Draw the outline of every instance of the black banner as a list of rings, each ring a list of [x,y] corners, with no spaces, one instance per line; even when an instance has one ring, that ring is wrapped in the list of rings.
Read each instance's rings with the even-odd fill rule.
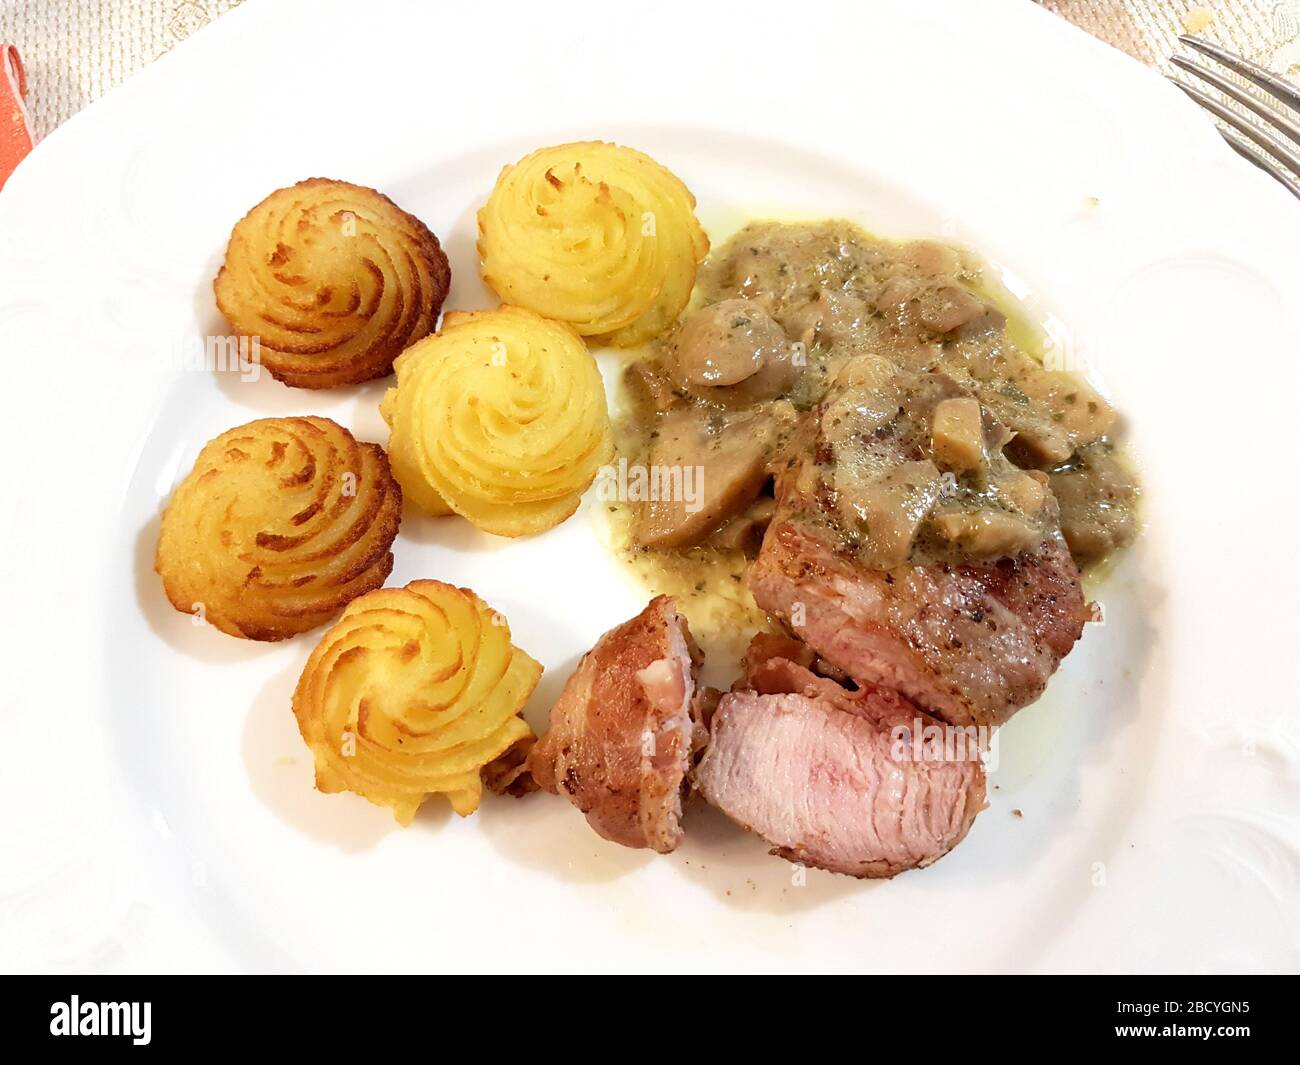
[[[88,1053],[111,1049],[135,1053],[238,1050],[287,1040],[299,1053],[317,1048],[335,1055],[350,1048],[369,1054],[393,1040],[417,1053],[422,1043],[420,1017],[428,1023],[430,1044],[447,1051],[450,1024],[431,1015],[446,1008],[448,1000],[437,988],[438,977],[60,977],[11,978],[0,1001],[7,1049],[46,1052],[70,1047]],[[1253,977],[873,977],[869,994],[851,1009],[824,1003],[814,1009],[825,1032],[817,1040],[911,1044],[964,1046],[994,1038],[1031,1041],[1038,1050],[1161,1045],[1183,1052],[1199,1043],[1218,1053],[1284,1047],[1296,1011],[1294,979]],[[557,1009],[563,979],[563,1000],[571,1009],[575,994],[592,995],[582,1008],[604,1015],[598,1025],[662,1025],[662,1018],[628,1014],[627,991],[611,980],[594,983],[554,977]],[[463,1039],[485,1031],[477,1015],[501,993],[472,987],[474,978],[460,977],[455,998],[468,1023]],[[497,1048],[504,1033],[522,1034],[531,1023],[551,1026],[532,988],[507,993],[526,995],[527,1010],[510,1009],[491,1039]],[[695,1012],[698,1030],[718,1039],[718,1005]],[[752,1016],[755,1031],[770,1029],[775,1016],[767,1006]],[[798,991],[790,988],[789,1021],[814,1016],[799,1009]],[[735,1002],[741,1024],[752,1018],[732,990],[723,999]],[[629,1029],[627,1037],[638,1046],[647,1034]],[[877,1024],[862,1028],[875,1012]],[[851,992],[842,985],[832,995]],[[917,1012],[909,1025],[907,1009]]]

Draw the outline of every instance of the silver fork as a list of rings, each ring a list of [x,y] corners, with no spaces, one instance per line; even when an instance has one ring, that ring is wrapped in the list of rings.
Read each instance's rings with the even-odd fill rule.
[[[1218,130],[1230,146],[1246,159],[1267,172],[1300,199],[1300,155],[1292,145],[1300,147],[1300,127],[1274,100],[1295,112],[1300,112],[1300,89],[1275,74],[1216,45],[1188,36],[1179,36],[1181,43],[1219,63],[1261,89],[1271,100],[1259,96],[1226,79],[1209,67],[1179,55],[1171,56],[1170,63],[1215,88],[1258,118],[1262,124],[1251,121],[1219,100],[1175,77],[1169,79],[1194,101],[1228,126]],[[1287,144],[1277,133],[1281,133],[1291,144]]]

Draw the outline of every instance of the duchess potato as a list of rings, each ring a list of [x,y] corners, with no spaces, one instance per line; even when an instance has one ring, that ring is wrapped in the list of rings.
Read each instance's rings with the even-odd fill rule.
[[[394,471],[408,498],[430,514],[458,513],[486,532],[512,537],[534,534],[555,526],[576,511],[581,496],[613,449],[604,387],[598,368],[581,339],[566,327],[519,308],[504,307],[494,311],[447,314],[441,332],[410,347],[396,362],[397,385],[385,394],[380,410],[391,429],[390,448]]]
[[[295,387],[326,388],[365,381],[389,373],[393,360],[408,344],[432,332],[450,284],[450,267],[436,237],[420,221],[371,188],[315,177],[272,193],[236,224],[214,286],[218,307],[238,335],[258,338],[260,363],[277,379]]]
[[[695,198],[676,176],[641,151],[592,140],[539,149],[503,170],[487,203],[478,214],[481,276],[503,301],[568,324],[580,335],[622,347],[637,345],[669,329],[689,299],[699,264],[708,251],[709,241],[694,214]]]
[[[202,449],[191,472],[176,489],[163,514],[155,564],[170,602],[180,611],[195,614],[229,635],[272,642],[315,628],[333,618],[348,601],[383,584],[393,566],[392,546],[400,521],[402,492],[391,474],[385,453],[378,445],[358,443],[347,430],[325,417],[264,418],[222,433]]]
[[[535,737],[519,713],[539,680],[543,667],[513,644],[508,624],[471,591],[432,580],[416,580],[402,588],[383,588],[354,600],[317,646],[304,668],[293,697],[293,710],[302,735],[314,756],[317,788],[323,792],[351,791],[389,809],[400,824],[407,826],[428,794],[442,793],[462,817],[475,811],[481,798],[484,771],[499,759],[508,766],[521,760],[515,753]],[[501,787],[514,784],[515,771],[507,769]]]

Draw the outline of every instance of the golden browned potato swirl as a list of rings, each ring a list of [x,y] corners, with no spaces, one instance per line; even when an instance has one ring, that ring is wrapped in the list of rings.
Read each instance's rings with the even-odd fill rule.
[[[450,267],[436,237],[420,222],[375,189],[315,177],[272,193],[236,224],[214,286],[218,306],[237,335],[257,339],[260,362],[277,379],[295,387],[326,388],[364,381],[387,374],[395,357],[409,344],[433,331],[450,283]]]
[[[441,332],[410,347],[396,362],[397,386],[386,393],[380,409],[392,431],[389,445],[395,473],[409,499],[434,515],[455,511],[486,532],[513,537],[538,533],[561,522],[576,510],[581,496],[613,449],[603,382],[594,360],[579,337],[564,326],[517,308],[504,307],[494,311],[447,314]]]
[[[357,442],[347,430],[325,417],[263,418],[223,433],[203,447],[190,473],[176,489],[163,514],[155,564],[170,602],[180,611],[196,615],[232,636],[268,641],[283,639],[327,623],[350,600],[383,584],[394,564],[390,549],[400,524],[401,492],[381,446]]]
[[[527,744],[535,735],[518,714],[542,675],[542,666],[513,644],[508,624],[471,591],[432,580],[417,580],[402,588],[379,589],[352,602],[309,657],[292,700],[301,734],[315,757],[317,787],[324,792],[351,791],[390,809],[400,824],[407,825],[428,794],[443,793],[461,816],[474,812],[481,799],[483,770],[496,760],[519,761],[510,753]]]
[[[570,325],[578,334],[620,346],[632,346],[659,335],[672,325],[689,299],[698,265],[709,249],[708,239],[694,214],[695,198],[679,179],[649,156],[622,146],[592,140],[537,150],[502,172],[487,203],[478,214],[482,278],[506,301]]]

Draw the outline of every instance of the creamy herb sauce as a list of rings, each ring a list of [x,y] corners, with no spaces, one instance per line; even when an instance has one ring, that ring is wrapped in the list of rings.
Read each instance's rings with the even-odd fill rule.
[[[1137,484],[1114,450],[1114,411],[1084,380],[1043,366],[1042,334],[974,254],[931,241],[892,243],[871,236],[847,221],[804,224],[760,223],[748,226],[717,250],[701,272],[689,315],[627,369],[616,436],[620,457],[645,466],[699,462],[705,467],[706,504],[694,511],[669,501],[610,504],[614,544],[646,585],[677,596],[700,640],[736,641],[768,623],[745,589],[743,576],[773,509],[773,474],[783,479],[782,499],[808,500],[812,519],[834,528],[840,548],[871,569],[932,562],[986,561],[1028,550],[1059,523],[1081,568],[1092,567],[1135,536]]]

